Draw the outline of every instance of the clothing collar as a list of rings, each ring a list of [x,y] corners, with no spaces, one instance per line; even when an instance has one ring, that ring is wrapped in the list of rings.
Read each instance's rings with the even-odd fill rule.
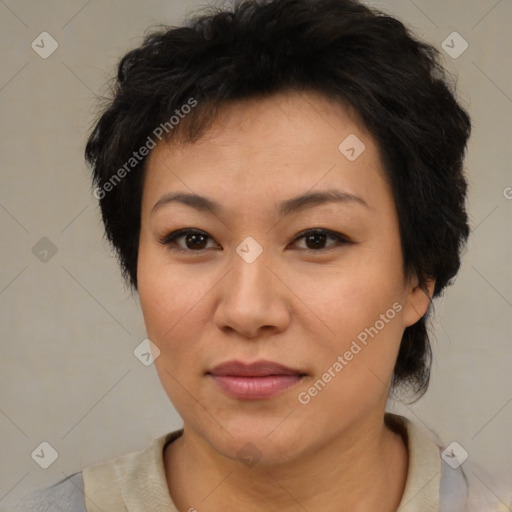
[[[164,463],[164,451],[166,446],[182,435],[183,428],[156,438],[145,450],[132,453],[98,466],[88,468],[83,472],[87,511],[92,512],[103,509],[100,503],[108,508],[102,510],[118,510],[117,506],[124,505],[127,512],[179,512],[172,500],[168,488]],[[400,512],[438,512],[441,465],[439,449],[422,431],[406,418],[394,414],[386,413],[386,421],[401,431],[408,448],[408,472],[404,492],[398,510]]]

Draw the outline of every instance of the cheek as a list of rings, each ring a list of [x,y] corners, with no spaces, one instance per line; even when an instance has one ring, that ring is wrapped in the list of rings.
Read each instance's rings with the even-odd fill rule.
[[[333,380],[317,403],[327,406],[331,400],[344,407],[358,405],[362,410],[369,407],[385,393],[391,377],[402,337],[403,285],[402,263],[400,245],[385,244],[382,240],[358,254],[320,281],[310,280],[302,281],[303,289],[301,293],[311,301],[311,305],[322,319],[322,324],[329,326],[329,330],[324,327],[318,332],[323,334],[316,349],[321,359],[321,380]],[[312,292],[308,294],[306,286],[309,282]],[[336,378],[324,373],[330,371]],[[322,389],[322,382],[317,387]]]
[[[211,314],[207,307],[208,292],[212,285],[195,271],[170,264],[162,252],[149,250],[142,246],[139,252],[138,271],[138,292],[148,338],[160,349],[160,355],[154,362],[161,378],[172,385],[174,380],[167,374],[170,374],[180,382],[188,382],[192,376],[205,370],[201,365],[203,354],[200,345],[206,322]]]
[[[193,340],[201,330],[201,290],[193,289],[189,282],[173,279],[168,279],[161,275],[154,275],[153,277],[141,280],[139,288],[140,301],[148,336],[162,351],[186,349],[193,350]]]
[[[341,411],[351,411],[350,415],[359,416],[374,407],[388,391],[402,335],[401,318],[403,307],[400,301],[400,297],[392,281],[384,282],[382,278],[374,280],[370,273],[362,274],[352,273],[350,278],[340,280],[318,294],[319,304],[321,299],[322,318],[333,332],[320,336],[315,351],[316,367],[318,372],[301,391],[306,394],[301,396],[306,399],[310,398],[315,410],[322,411],[335,409]],[[328,332],[325,328],[320,332]]]
[[[138,292],[142,311],[149,337],[153,336],[157,342],[163,343],[166,334],[184,315],[184,311],[190,303],[196,298],[197,292],[194,281],[184,275],[183,270],[171,264],[161,247],[155,247],[154,243],[148,240],[148,235],[141,235],[138,258]]]
[[[172,336],[179,325],[179,321],[183,316],[183,309],[187,303],[187,288],[180,281],[177,273],[171,273],[153,252],[142,243],[139,250],[138,269],[138,292],[146,329],[149,339],[159,347],[162,352],[166,350],[167,341]]]
[[[182,416],[187,416],[187,412],[191,407],[190,394],[196,396],[200,390],[196,389],[198,375],[205,369],[201,367],[201,351],[198,343],[203,329],[199,316],[200,312],[198,292],[188,281],[181,278],[176,273],[160,267],[149,260],[143,258],[140,262],[139,296],[148,338],[160,349],[160,355],[154,361],[155,368],[164,390],[171,402]]]
[[[381,315],[385,316],[386,333],[390,333],[390,339],[400,339],[399,309],[403,300],[403,281],[400,254],[390,248],[388,252],[379,250],[362,251],[345,264],[322,275],[310,276],[305,273],[300,281],[295,278],[295,290],[313,312],[317,318],[321,320],[318,324],[332,348],[341,349],[361,332],[378,322],[381,327]],[[393,308],[394,303],[399,304]]]

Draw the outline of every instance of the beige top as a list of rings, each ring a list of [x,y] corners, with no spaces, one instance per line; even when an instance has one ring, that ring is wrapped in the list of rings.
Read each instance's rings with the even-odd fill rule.
[[[87,512],[179,512],[172,500],[168,489],[165,472],[163,455],[165,446],[177,438],[183,433],[182,429],[162,436],[154,440],[148,448],[83,470],[84,493]],[[409,456],[409,468],[404,492],[398,511],[403,512],[439,512],[439,495],[441,468],[441,460],[438,446],[434,443],[411,422],[403,416],[387,415],[401,422],[406,432]]]

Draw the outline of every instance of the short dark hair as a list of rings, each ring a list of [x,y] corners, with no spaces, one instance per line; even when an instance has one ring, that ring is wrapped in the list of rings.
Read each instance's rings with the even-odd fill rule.
[[[145,158],[133,154],[141,147],[150,147],[157,135],[168,140],[179,135],[187,142],[195,142],[215,120],[218,110],[229,102],[252,98],[262,98],[280,92],[307,91],[317,92],[351,106],[377,141],[398,212],[405,276],[416,275],[424,291],[428,279],[435,279],[434,297],[439,295],[457,273],[460,265],[460,254],[469,234],[465,204],[467,183],[463,171],[463,161],[471,126],[469,116],[455,98],[454,87],[441,64],[438,51],[432,46],[416,39],[399,20],[353,0],[236,0],[231,10],[213,7],[188,19],[185,25],[178,27],[159,26],[145,37],[142,45],[126,54],[120,61],[112,94],[88,140],[85,153],[92,172],[107,237],[116,251],[124,278],[133,289],[137,289],[137,264]],[[430,377],[431,351],[426,321],[430,308],[426,315],[404,332],[393,375],[393,389],[401,385],[421,396],[427,389]]]

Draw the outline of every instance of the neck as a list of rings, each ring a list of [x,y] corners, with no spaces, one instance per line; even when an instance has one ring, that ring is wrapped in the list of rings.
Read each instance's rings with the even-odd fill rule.
[[[401,435],[393,431],[385,422],[383,413],[378,422],[367,418],[335,438],[327,440],[320,446],[315,447],[289,462],[266,465],[259,463],[250,467],[219,454],[191,429],[184,428],[183,435],[167,447],[164,458],[167,481],[172,499],[180,511],[196,510],[203,512],[231,509],[243,509],[247,512],[259,512],[273,510],[282,512],[302,510],[321,510],[325,512],[361,512],[377,510],[384,512],[394,512],[398,507],[405,487],[408,461],[406,445]]]

